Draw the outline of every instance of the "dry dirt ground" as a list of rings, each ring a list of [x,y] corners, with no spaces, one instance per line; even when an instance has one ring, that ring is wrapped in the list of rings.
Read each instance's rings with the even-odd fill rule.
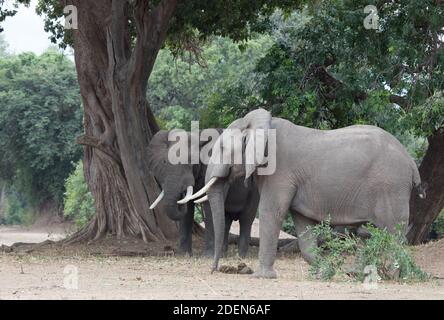
[[[415,259],[425,270],[438,277],[425,283],[400,284],[391,282],[378,283],[376,288],[370,289],[355,281],[344,281],[324,282],[311,279],[308,272],[308,266],[298,254],[280,255],[276,261],[276,269],[280,278],[275,280],[255,279],[248,275],[210,273],[211,260],[199,256],[202,244],[196,243],[195,258],[177,256],[164,246],[148,246],[134,239],[116,241],[108,239],[92,245],[62,247],[58,245],[52,245],[32,251],[26,246],[14,253],[0,253],[0,299],[194,299],[444,299],[444,240],[413,248]],[[26,241],[26,233],[32,233],[31,241],[36,239],[36,233],[40,233],[41,241],[48,239],[48,234],[43,230],[12,228],[0,227],[0,236],[11,241],[18,235]],[[257,248],[252,248],[248,258],[243,261],[254,270],[258,265]],[[228,258],[223,259],[223,264],[235,266],[239,263],[233,246]],[[7,232],[15,234],[12,238]]]

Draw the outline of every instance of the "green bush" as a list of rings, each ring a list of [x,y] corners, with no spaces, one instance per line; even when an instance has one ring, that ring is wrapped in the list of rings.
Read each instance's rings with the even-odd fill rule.
[[[356,253],[358,272],[358,278],[363,280],[365,276],[365,266],[375,266],[379,276],[384,280],[397,279],[401,281],[418,280],[425,280],[428,275],[418,267],[411,256],[406,244],[406,240],[400,228],[394,234],[382,229],[377,228],[371,225],[365,225],[372,237],[365,241],[363,245],[359,246]]]
[[[355,238],[348,233],[343,237],[341,237],[331,229],[329,220],[327,220],[310,228],[311,232],[321,241],[318,247],[314,248],[313,252],[315,255],[315,260],[310,269],[311,274],[323,280],[330,280],[337,274],[343,274],[343,267],[346,260],[349,255],[353,254],[356,249],[357,242]]]
[[[284,220],[282,227],[282,230],[287,233],[291,235],[296,236],[296,232],[293,220],[291,216],[291,214],[288,214]]]
[[[7,193],[6,197],[4,214],[4,218],[2,223],[9,225],[31,225],[34,221],[35,216],[33,211],[20,197],[14,190]]]
[[[202,208],[200,205],[196,205],[195,207],[194,214],[194,220],[198,223],[202,223],[204,219],[203,215]]]
[[[346,231],[345,235],[339,236],[331,228],[328,220],[310,228],[316,237],[322,242],[318,247],[314,249],[315,261],[310,270],[311,274],[323,280],[330,280],[336,275],[343,275],[346,273],[353,276],[358,280],[363,281],[368,273],[368,267],[371,266],[375,268],[380,279],[387,280],[395,280],[400,282],[411,281],[423,281],[428,279],[428,275],[419,268],[415,263],[406,244],[405,239],[400,230],[393,234],[384,229],[377,228],[369,224],[365,226],[371,236],[367,239],[363,240],[358,238]],[[352,262],[351,269],[348,263],[351,260]]]
[[[431,227],[431,234],[432,238],[436,238],[439,239],[444,237],[444,209],[433,223]]]
[[[65,216],[71,218],[76,224],[80,228],[87,224],[94,214],[95,213],[94,202],[92,195],[89,191],[84,178],[82,160],[77,165],[75,171],[67,178],[65,186],[66,189],[64,203],[64,212]]]

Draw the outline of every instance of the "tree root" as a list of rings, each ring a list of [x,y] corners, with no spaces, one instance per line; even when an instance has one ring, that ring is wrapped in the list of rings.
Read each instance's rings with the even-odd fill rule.
[[[52,245],[56,243],[55,241],[50,240],[46,240],[40,243],[26,243],[18,242],[11,245],[12,246],[2,245],[0,247],[0,252],[9,253],[15,252],[20,253],[28,254],[33,252],[46,246]]]

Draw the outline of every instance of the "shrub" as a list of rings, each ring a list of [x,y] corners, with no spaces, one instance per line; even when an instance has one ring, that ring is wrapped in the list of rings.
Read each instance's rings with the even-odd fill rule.
[[[291,216],[291,214],[287,214],[286,218],[285,218],[282,226],[282,230],[287,233],[296,237],[296,232],[293,220]]]
[[[83,171],[83,164],[81,160],[77,165],[74,172],[67,178],[65,186],[66,189],[64,203],[64,212],[65,216],[71,218],[79,228],[83,227],[93,216],[95,212],[94,201],[91,193],[89,192],[88,187],[85,181]]]
[[[400,228],[394,233],[390,233],[383,229],[377,228],[369,224],[366,227],[371,235],[371,237],[365,241],[363,245],[359,246],[356,253],[358,272],[358,278],[363,280],[365,276],[365,266],[375,266],[381,279],[388,280],[395,278],[402,281],[417,280],[426,280],[427,274],[420,269],[415,263],[406,245],[406,240]]]
[[[341,237],[330,228],[330,221],[326,220],[310,228],[314,235],[320,240],[319,246],[312,251],[315,255],[315,260],[310,269],[311,274],[323,280],[328,280],[333,278],[337,274],[342,274],[343,272],[342,268],[348,256],[354,252],[357,242],[355,238],[349,234],[347,234],[343,237]]]
[[[431,227],[431,238],[434,239],[439,239],[444,237],[444,209],[433,223]]]
[[[202,206],[198,205],[195,205],[194,216],[194,220],[198,223],[202,223],[204,219],[203,214]]]
[[[30,225],[34,222],[35,218],[34,212],[30,207],[20,196],[15,190],[14,187],[6,193],[5,207],[4,210],[4,217],[1,222],[8,225]]]
[[[369,224],[365,226],[371,236],[367,239],[363,240],[356,237],[346,231],[345,235],[340,236],[331,229],[329,219],[315,226],[310,228],[314,235],[320,240],[321,244],[313,250],[315,255],[315,261],[310,269],[310,273],[314,276],[323,280],[330,280],[336,275],[342,275],[346,273],[353,276],[358,280],[363,281],[365,279],[369,266],[375,267],[377,273],[380,278],[386,280],[394,280],[402,282],[415,280],[420,281],[425,281],[429,276],[419,268],[414,262],[406,245],[405,239],[399,227],[397,232],[393,234],[384,229],[377,228]],[[351,269],[345,262],[350,259],[353,261]]]

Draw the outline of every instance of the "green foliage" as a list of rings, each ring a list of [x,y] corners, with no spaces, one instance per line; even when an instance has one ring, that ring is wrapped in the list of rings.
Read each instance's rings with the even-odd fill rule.
[[[190,47],[213,36],[229,37],[237,42],[248,40],[256,32],[263,32],[266,28],[269,15],[278,7],[290,10],[300,5],[304,1],[284,0],[260,0],[254,1],[242,0],[222,1],[224,0],[212,1],[191,0],[178,2],[175,13],[170,22],[168,30],[167,45],[176,55],[180,55]],[[66,31],[63,27],[63,4],[57,0],[38,0],[37,13],[45,16],[45,30],[51,34],[51,40],[55,43],[65,46],[72,43],[72,34],[70,30]],[[130,28],[132,38],[136,38],[135,28]],[[134,5],[135,1],[128,1],[130,7]],[[157,5],[160,1],[153,1],[153,5]],[[17,0],[17,2],[25,2],[30,0]],[[132,8],[127,11],[131,12]]]
[[[329,220],[320,223],[314,226],[309,230],[319,239],[321,239],[321,244],[313,250],[315,257],[314,263],[310,267],[310,273],[323,280],[328,280],[333,278],[338,273],[343,273],[342,267],[348,256],[353,253],[356,249],[357,242],[355,238],[348,234],[344,237],[340,237],[331,229]]]
[[[64,203],[64,215],[74,221],[79,228],[85,226],[94,215],[95,211],[94,204],[94,200],[89,190],[84,178],[83,167],[82,161],[79,161],[74,171],[66,180],[65,188],[66,188]]]
[[[433,223],[431,227],[431,233],[433,237],[440,239],[440,238],[444,238],[444,209]]]
[[[191,122],[193,119],[193,115],[191,111],[180,106],[169,106],[161,110],[158,114],[157,119],[161,128],[167,130],[177,129],[181,129],[189,131],[191,130]]]
[[[440,129],[444,127],[444,100],[443,93],[439,92],[434,95],[421,104],[414,106],[412,110],[404,120],[406,126],[410,126],[414,128],[416,134],[422,134],[426,136],[431,136]]]
[[[321,243],[318,248],[314,249],[315,261],[310,270],[311,274],[323,280],[330,280],[336,275],[343,275],[353,269],[353,274],[358,280],[363,281],[367,274],[367,266],[374,266],[380,278],[386,280],[394,280],[402,282],[415,280],[422,281],[428,279],[428,275],[417,266],[411,256],[400,227],[396,233],[390,233],[384,229],[377,228],[369,224],[365,225],[370,235],[369,239],[362,240],[357,238],[348,232],[344,235],[339,236],[331,228],[328,220],[310,228],[311,232],[319,239]],[[353,266],[347,265],[353,259]]]
[[[382,5],[382,1],[374,1],[378,8],[384,8],[379,11],[381,31],[364,29],[363,25],[365,1],[354,2],[343,0],[334,2],[318,1],[316,6],[288,13],[276,11],[267,22],[269,36],[274,43],[257,62],[248,80],[220,86],[218,91],[212,95],[207,108],[200,111],[201,121],[212,126],[225,126],[233,120],[258,107],[265,107],[275,116],[285,118],[296,124],[321,129],[333,129],[355,124],[368,124],[378,126],[392,133],[404,144],[419,164],[427,147],[426,137],[443,127],[444,108],[439,92],[444,90],[444,55],[442,49],[433,51],[441,42],[426,32],[422,25],[430,22],[430,30],[439,33],[444,23],[443,7],[433,2],[433,10],[419,10],[417,1],[403,0],[398,4]]]
[[[258,36],[244,44],[242,49],[228,38],[214,37],[203,46],[200,61],[194,57],[183,56],[175,58],[168,50],[164,49],[159,54],[153,71],[150,77],[148,95],[151,107],[155,113],[161,125],[165,128],[182,128],[189,129],[190,121],[200,118],[200,124],[202,128],[209,127],[223,127],[232,122],[238,116],[235,112],[239,107],[237,98],[246,96],[241,90],[246,90],[253,87],[256,81],[254,70],[256,63],[271,45],[271,40],[269,36]],[[239,89],[241,83],[243,87]]]
[[[21,197],[13,188],[6,193],[6,197],[5,202],[6,204],[4,212],[4,224],[11,225],[31,225],[34,221],[34,213],[31,207],[27,204],[26,200]]]
[[[288,214],[284,220],[282,227],[282,230],[287,233],[291,235],[296,236],[296,231],[294,225],[293,218],[292,220],[291,214]]]
[[[80,98],[75,69],[73,63],[56,51],[48,51],[40,56],[29,53],[0,58],[0,177],[11,185],[15,185],[18,192],[24,196],[32,207],[48,199],[61,203],[63,197],[64,181],[73,168],[72,163],[80,158],[82,149],[75,143],[75,138],[82,133],[82,112]]]
[[[0,23],[2,22],[8,17],[14,16],[17,12],[17,10],[19,3],[26,5],[29,5],[30,1],[31,0],[22,0],[13,2],[6,0],[0,0]],[[3,29],[0,25],[0,33],[1,31],[2,33]]]
[[[195,206],[194,216],[194,220],[198,223],[202,223],[204,219],[203,215],[202,206],[198,205]]]
[[[385,230],[377,228],[369,224],[366,227],[370,233],[371,237],[365,241],[364,245],[358,247],[356,254],[357,258],[357,266],[359,271],[358,278],[363,280],[365,276],[364,270],[367,265],[375,266],[379,276],[386,281],[397,277],[400,281],[419,280],[426,280],[428,276],[415,263],[406,246],[406,241],[400,228],[394,233],[390,233]]]

